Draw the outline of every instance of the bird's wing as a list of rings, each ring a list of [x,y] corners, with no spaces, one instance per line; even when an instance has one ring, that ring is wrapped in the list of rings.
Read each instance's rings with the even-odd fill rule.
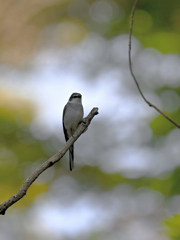
[[[64,117],[66,112],[67,104],[66,104],[63,110],[63,120],[62,118],[63,125],[63,129],[66,142],[67,140],[68,142],[69,137],[68,136],[67,131],[64,125]]]

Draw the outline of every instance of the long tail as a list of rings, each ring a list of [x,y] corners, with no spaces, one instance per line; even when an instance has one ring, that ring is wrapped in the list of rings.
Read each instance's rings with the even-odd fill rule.
[[[74,145],[72,145],[69,149],[69,162],[70,170],[71,172],[74,168]]]

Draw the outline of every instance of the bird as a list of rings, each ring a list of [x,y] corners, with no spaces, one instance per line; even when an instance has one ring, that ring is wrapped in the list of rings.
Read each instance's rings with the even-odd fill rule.
[[[67,142],[70,137],[74,134],[78,126],[82,120],[83,118],[84,112],[82,102],[82,95],[79,93],[72,93],[68,101],[63,110],[63,115],[62,119],[63,125],[63,129],[66,142]],[[74,143],[69,149],[69,164],[70,170],[71,172],[74,168]]]

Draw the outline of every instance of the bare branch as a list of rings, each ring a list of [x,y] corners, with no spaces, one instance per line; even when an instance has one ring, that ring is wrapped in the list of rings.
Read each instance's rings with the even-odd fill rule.
[[[98,114],[98,108],[93,108],[86,118],[85,117],[74,134],[67,142],[62,149],[50,158],[36,169],[32,174],[23,184],[17,193],[0,205],[0,213],[1,215],[5,215],[6,210],[12,205],[18,201],[25,196],[27,191],[33,182],[38,178],[40,174],[57,162],[63,157],[68,150],[71,145],[79,138],[82,133],[86,130],[94,116]]]
[[[139,0],[135,0],[132,10],[131,15],[130,29],[129,36],[129,53],[128,51],[129,55],[129,67],[131,75],[133,78],[137,87],[139,92],[146,103],[151,107],[152,107],[168,120],[172,123],[177,127],[180,128],[180,125],[174,121],[169,117],[153,104],[145,98],[144,94],[142,92],[138,82],[134,74],[132,69],[131,52],[131,40],[133,28],[134,15],[136,7],[137,1]]]

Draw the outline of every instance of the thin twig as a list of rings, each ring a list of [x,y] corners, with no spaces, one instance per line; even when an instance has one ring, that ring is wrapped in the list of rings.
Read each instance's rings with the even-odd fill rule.
[[[131,75],[133,78],[140,94],[146,103],[151,107],[152,107],[168,120],[172,123],[177,127],[180,128],[180,125],[174,121],[169,117],[153,104],[145,98],[144,94],[142,92],[138,82],[134,74],[132,69],[131,52],[131,40],[133,28],[134,15],[136,7],[137,1],[139,0],[135,0],[132,10],[131,15],[130,29],[129,36],[129,53],[128,51],[129,55],[129,67]]]
[[[1,215],[5,215],[6,210],[12,205],[18,201],[25,196],[27,191],[33,182],[38,178],[40,174],[60,160],[65,154],[71,145],[79,138],[82,133],[86,130],[94,116],[98,114],[98,108],[93,108],[86,118],[84,118],[82,122],[79,126],[75,133],[73,135],[67,142],[62,149],[46,161],[37,168],[32,174],[23,184],[17,193],[0,205],[0,213]]]

